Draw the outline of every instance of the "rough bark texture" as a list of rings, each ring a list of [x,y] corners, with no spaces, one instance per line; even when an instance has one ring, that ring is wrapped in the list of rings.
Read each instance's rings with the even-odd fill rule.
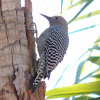
[[[32,22],[32,10],[31,1],[29,0],[25,0],[25,4],[24,11],[21,7],[21,0],[0,0],[0,100],[44,100],[45,98],[45,82],[42,82],[37,89],[33,95],[30,90],[28,88],[31,71],[32,65],[32,56],[33,58],[33,67],[34,69],[36,65],[35,46],[35,39],[32,34],[33,30],[31,30],[30,31],[29,26]]]

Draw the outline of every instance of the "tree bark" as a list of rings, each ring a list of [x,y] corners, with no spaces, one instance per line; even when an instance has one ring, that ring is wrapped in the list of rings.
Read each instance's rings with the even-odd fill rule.
[[[32,68],[32,66],[35,71],[36,63],[35,44],[35,39],[33,35],[33,33],[34,31],[29,29],[29,28],[32,22],[33,24],[32,11],[32,5],[30,0],[25,0],[25,7],[23,8],[21,8],[21,0],[0,0],[0,100],[45,100],[45,82],[41,82],[37,89],[36,89],[35,93],[32,94],[28,87],[29,87],[29,81],[31,74]],[[33,57],[33,62],[32,60]]]

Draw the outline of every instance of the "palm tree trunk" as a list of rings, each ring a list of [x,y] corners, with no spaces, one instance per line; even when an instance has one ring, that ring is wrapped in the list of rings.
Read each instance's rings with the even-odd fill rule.
[[[33,35],[33,30],[28,30],[29,26],[32,22],[32,10],[31,1],[29,0],[25,0],[25,7],[23,8],[21,8],[21,0],[0,0],[0,100],[44,100],[45,96],[45,84],[46,83],[42,82],[41,83],[35,92],[35,93],[32,94],[28,87],[31,74],[32,66],[32,57],[33,59],[33,69],[35,70],[36,63],[35,48],[35,39]]]

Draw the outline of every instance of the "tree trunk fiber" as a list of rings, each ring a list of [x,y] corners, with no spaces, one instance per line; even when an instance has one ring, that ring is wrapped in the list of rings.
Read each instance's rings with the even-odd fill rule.
[[[33,66],[34,71],[36,66],[35,46],[35,39],[33,35],[33,31],[35,30],[30,30],[29,28],[33,20],[32,15],[32,5],[30,0],[25,0],[25,7],[23,8],[21,8],[21,0],[0,0],[0,100],[45,100],[45,82],[41,82],[37,89],[36,89],[35,93],[32,94],[28,87],[29,87],[29,80],[31,76],[32,64]],[[32,60],[33,57],[33,62]]]

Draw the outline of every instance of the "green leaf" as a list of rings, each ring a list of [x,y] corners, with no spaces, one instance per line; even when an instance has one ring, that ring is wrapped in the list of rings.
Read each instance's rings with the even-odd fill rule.
[[[72,0],[68,0],[67,7],[66,5],[66,10],[69,9],[72,2]]]
[[[79,5],[80,4],[81,4],[87,1],[88,0],[79,0],[78,2],[73,5],[72,4],[69,8],[67,4],[66,9],[66,10],[70,8],[72,8]]]
[[[56,98],[61,98],[59,97],[67,98],[73,96],[86,94],[95,93],[100,93],[100,81],[95,82],[81,84],[75,84],[71,86],[59,88],[56,88],[46,92],[47,99]]]
[[[100,96],[99,98],[88,99],[91,100],[100,100]]]
[[[92,56],[94,57],[90,57],[86,60],[92,61],[91,62],[96,64],[99,65],[100,65],[100,57],[98,56]]]
[[[85,100],[92,99],[92,97],[86,96],[83,96],[75,98],[75,100]]]
[[[98,10],[93,12],[92,12],[84,15],[76,18],[74,21],[80,20],[86,18],[100,14],[100,10]]]
[[[86,61],[84,61],[80,62],[80,64],[78,66],[76,74],[75,84],[79,82],[79,80],[83,66],[85,62]]]
[[[100,35],[97,40],[96,39],[95,44],[96,42],[100,42]]]
[[[99,45],[95,45],[97,46],[92,46],[94,47],[87,49],[90,51],[94,49],[99,50],[100,50],[100,49]]]
[[[75,33],[78,32],[85,30],[92,28],[93,28],[97,25],[91,25],[93,26],[89,26],[78,30],[68,33],[69,34]]]
[[[87,2],[80,10],[68,23],[68,24],[72,22],[84,9],[95,0],[88,0]]]
[[[62,11],[63,5],[63,0],[61,0],[61,11],[60,15],[62,15]]]
[[[99,70],[100,72],[100,68],[97,69],[87,75],[78,81],[80,82],[85,79],[92,76],[93,74],[98,72]]]
[[[95,78],[100,78],[100,74],[98,74],[96,75],[91,76]]]

